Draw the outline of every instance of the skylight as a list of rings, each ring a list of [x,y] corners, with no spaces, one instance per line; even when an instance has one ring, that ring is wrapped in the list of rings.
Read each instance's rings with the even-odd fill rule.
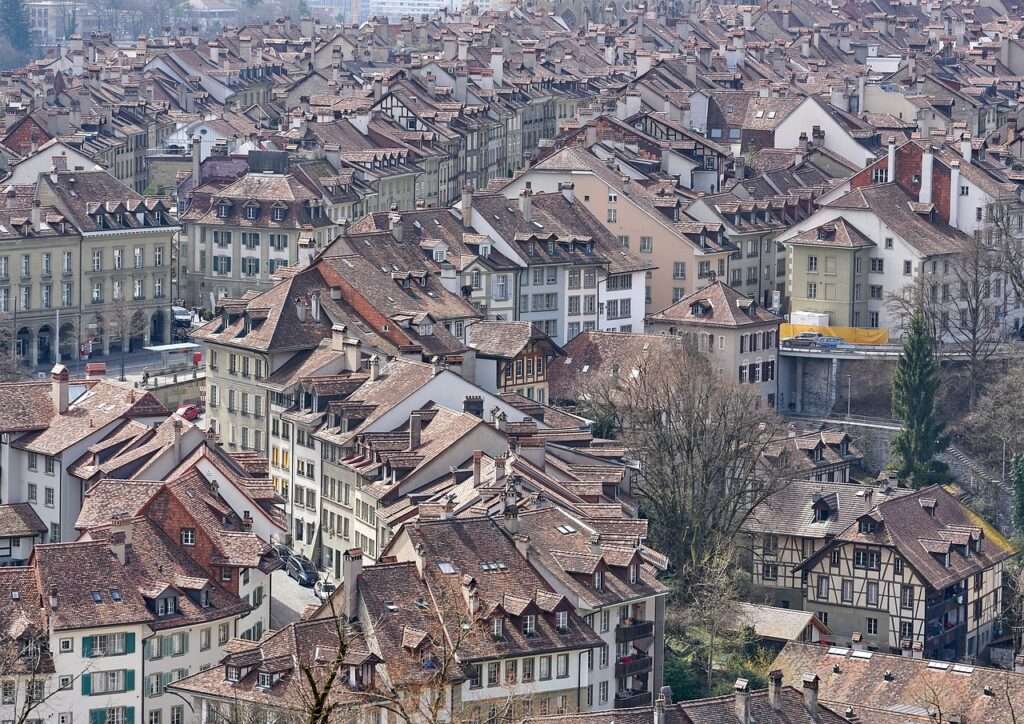
[[[495,572],[508,570],[507,564],[503,561],[497,560],[499,561],[491,561],[481,562],[481,570],[488,572]]]
[[[439,562],[437,565],[441,572],[445,574],[453,574],[456,572],[454,566],[449,562]]]
[[[20,592],[15,590],[13,590],[10,595],[12,600],[19,600],[20,598]]]
[[[92,591],[91,596],[94,603],[102,603],[102,598],[101,593],[98,591]]]
[[[757,118],[763,118],[764,114],[764,110],[760,110],[756,111],[755,116]]]
[[[117,589],[111,589],[109,593],[112,601],[118,602],[122,600],[121,592]]]
[[[557,529],[561,534],[566,535],[576,532],[575,528],[567,524],[563,524],[556,527],[556,531]]]

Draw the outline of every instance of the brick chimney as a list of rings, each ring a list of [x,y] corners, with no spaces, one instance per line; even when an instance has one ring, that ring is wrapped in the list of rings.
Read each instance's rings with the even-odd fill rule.
[[[54,409],[60,414],[66,413],[69,405],[69,373],[66,367],[61,364],[56,364],[51,372],[51,392]]]
[[[344,608],[343,613],[345,620],[350,622],[358,619],[358,578],[362,571],[363,563],[363,554],[361,548],[353,548],[343,552],[342,563],[342,570],[344,586]]]

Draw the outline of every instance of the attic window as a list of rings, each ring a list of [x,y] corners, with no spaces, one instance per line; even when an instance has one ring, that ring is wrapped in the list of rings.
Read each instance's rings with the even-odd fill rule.
[[[814,513],[814,522],[828,522],[830,518],[831,512],[829,508],[825,505],[816,506]]]
[[[286,208],[282,207],[274,207],[272,210],[272,220],[280,222],[284,220],[286,213]]]
[[[776,111],[772,110],[767,112],[767,117],[770,119],[774,119],[777,115]]]
[[[558,631],[562,632],[566,632],[568,629],[568,611],[556,611],[556,627]]]
[[[211,602],[210,599],[210,592],[208,589],[204,589],[201,594],[201,604],[203,608],[208,608]]]
[[[504,571],[508,570],[508,565],[503,561],[498,560],[494,561],[489,561],[481,562],[481,568],[483,571],[490,572]]]
[[[445,261],[446,257],[446,250],[441,248],[435,248],[433,251],[433,257],[434,261],[439,263]]]
[[[557,531],[564,535],[572,534],[577,530],[572,526],[565,524],[563,524],[556,527]]]
[[[258,672],[258,682],[257,687],[266,689],[270,688],[272,684],[272,677],[270,673],[266,672]]]
[[[246,218],[250,220],[255,220],[258,215],[258,206],[254,205],[250,205],[246,207]]]
[[[437,564],[440,571],[447,575],[453,574],[456,572],[454,566],[450,562],[442,561]]]
[[[94,603],[102,603],[102,594],[98,591],[91,591],[91,597]]]
[[[603,582],[604,578],[602,570],[599,569],[594,572],[593,577],[593,586],[596,591],[603,591]]]
[[[232,666],[226,666],[226,671],[225,672],[226,676],[226,680],[230,682],[238,682],[240,678],[240,672],[238,667]]]
[[[111,600],[115,602],[121,602],[122,598],[121,592],[117,589],[110,589],[109,593]]]
[[[20,600],[20,592],[15,590],[11,592],[11,599],[17,601],[15,600]]]
[[[859,532],[864,533],[872,533],[876,532],[876,524],[874,520],[870,518],[862,518],[859,522]]]
[[[393,613],[399,611],[399,607],[392,601],[385,601],[385,607],[388,611]]]
[[[764,116],[764,111],[762,110],[758,110],[755,114],[755,118],[763,118]]]
[[[227,218],[229,214],[230,204],[226,202],[218,203],[217,210],[217,218]]]

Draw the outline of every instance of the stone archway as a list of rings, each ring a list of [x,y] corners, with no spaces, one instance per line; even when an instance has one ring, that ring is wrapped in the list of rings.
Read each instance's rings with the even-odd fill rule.
[[[157,309],[152,314],[150,318],[149,333],[149,341],[151,345],[166,344],[172,342],[166,337],[167,323],[167,313],[161,309]]]
[[[19,364],[34,364],[35,351],[34,342],[34,337],[31,330],[27,327],[23,327],[18,330],[16,337],[16,353]]]
[[[37,345],[36,364],[49,364],[53,362],[55,341],[54,336],[54,331],[51,325],[45,324],[39,328],[36,338]]]
[[[146,339],[149,333],[147,316],[140,310],[137,310],[130,318],[128,326],[127,334],[128,345],[127,350],[131,352],[139,350],[146,345]]]
[[[78,342],[75,327],[73,323],[67,322],[60,326],[59,334],[60,340],[59,361],[64,362],[75,362],[78,358]]]

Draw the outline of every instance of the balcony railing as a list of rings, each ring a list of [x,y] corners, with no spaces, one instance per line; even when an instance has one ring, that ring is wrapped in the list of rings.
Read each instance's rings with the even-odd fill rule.
[[[617,709],[642,707],[651,705],[651,691],[621,691],[615,693],[614,707]]]
[[[621,643],[643,638],[649,637],[653,635],[654,623],[650,621],[639,621],[641,622],[625,623],[619,624],[616,628],[616,642]]]
[[[643,656],[629,656],[623,657],[616,663],[615,672],[617,678],[622,678],[633,675],[650,672],[654,663],[650,656],[645,655]]]

